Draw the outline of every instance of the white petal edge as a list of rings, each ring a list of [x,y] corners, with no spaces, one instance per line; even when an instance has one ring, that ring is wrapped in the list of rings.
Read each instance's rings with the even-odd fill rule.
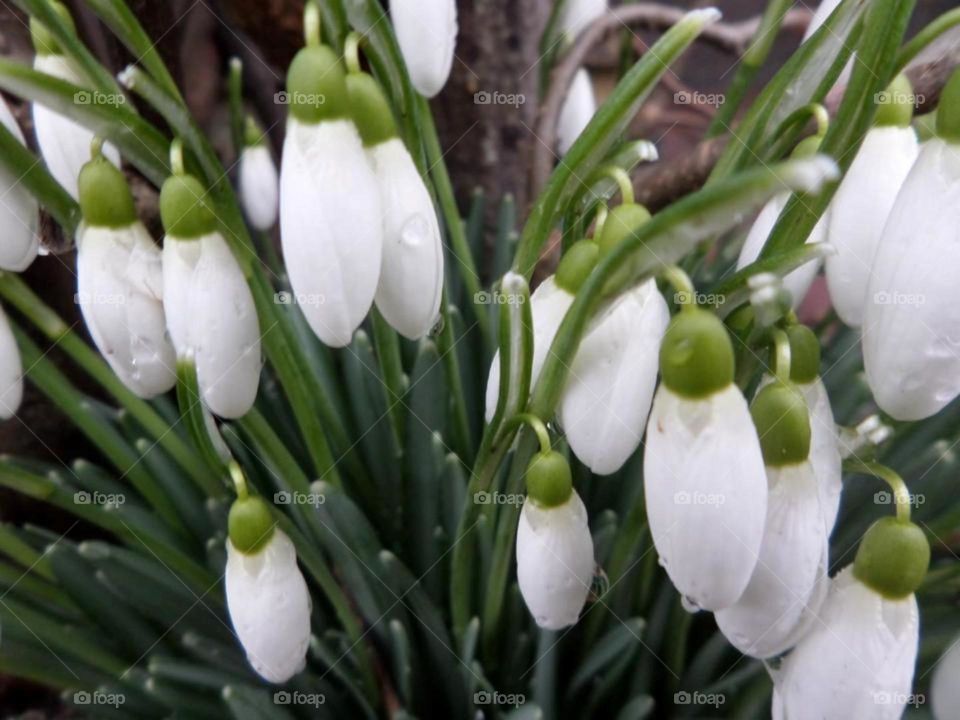
[[[960,677],[960,638],[957,638],[941,657],[937,664],[933,674],[930,689],[930,697],[933,715],[936,720],[951,720],[960,717],[960,683],[957,682]]]
[[[279,204],[279,181],[278,172],[269,148],[264,144],[245,148],[241,154],[238,173],[240,196],[243,207],[249,221],[255,229],[265,232],[271,229],[277,221]]]
[[[670,318],[668,307],[655,282],[650,280],[621,295],[593,321],[581,343],[569,372],[569,378],[561,399],[558,416],[571,448],[579,460],[597,474],[606,475],[616,472],[636,450],[643,436],[656,384],[659,365],[659,347]]]
[[[580,68],[575,74],[561,109],[557,123],[558,145],[560,154],[565,155],[592,119],[597,109],[597,104],[590,75],[585,69]]]
[[[37,256],[39,248],[39,235],[38,231],[39,213],[38,203],[27,189],[4,166],[0,166],[0,227],[4,228],[4,237],[0,247],[0,269],[18,272],[26,270]],[[4,99],[0,97],[0,121],[13,136],[24,146],[25,142],[23,134]]]
[[[398,42],[413,84],[418,92],[428,98],[436,96],[447,82],[453,63],[458,30],[457,19],[457,9],[455,0],[390,0],[390,14],[396,33]]]
[[[524,503],[519,520],[516,545],[517,572],[521,595],[539,627],[556,630],[576,623],[590,589],[595,567],[593,545],[587,522],[587,512],[575,490],[565,504],[551,508],[539,508],[529,500]]]
[[[661,384],[656,394],[650,416],[644,458],[644,486],[648,519],[659,558],[677,589],[686,599],[688,607],[716,610],[731,606],[743,593],[753,573],[760,550],[767,508],[767,482],[759,442],[746,401],[734,384],[706,398],[693,400],[680,397]]]
[[[295,298],[312,329],[325,344],[332,347],[346,347],[372,305],[380,276],[383,241],[383,223],[378,186],[355,127],[349,120],[335,120],[312,125],[302,123],[291,117],[288,121],[281,168],[280,193],[280,220],[283,257]]]
[[[23,393],[23,377],[22,362],[17,344],[7,317],[2,308],[0,308],[0,420],[7,420],[15,415],[22,401]]]
[[[225,575],[226,596],[232,623],[252,667],[260,676],[272,683],[283,683],[304,668],[310,637],[311,599],[305,582],[297,564],[296,552],[289,538],[281,531],[275,529],[270,541],[256,555],[245,555],[236,550],[231,542],[227,540],[227,563]]]
[[[436,323],[439,314],[444,274],[443,248],[437,215],[429,193],[407,149],[400,139],[394,138],[367,150],[378,183],[384,224],[382,269],[375,297],[376,306],[389,324],[401,334],[413,340],[425,337]]]

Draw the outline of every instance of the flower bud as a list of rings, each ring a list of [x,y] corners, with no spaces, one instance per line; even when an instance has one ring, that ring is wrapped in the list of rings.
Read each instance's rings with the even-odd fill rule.
[[[637,228],[647,222],[651,216],[648,210],[642,205],[631,203],[624,203],[612,209],[604,222],[600,235],[597,239],[601,256],[607,255],[625,239]]]
[[[390,14],[401,51],[414,88],[428,99],[437,95],[446,83],[452,67],[458,30],[457,21],[457,8],[455,0],[390,0]]]
[[[245,213],[251,225],[261,232],[269,231],[277,222],[279,203],[279,180],[277,168],[265,139],[257,127],[253,138],[249,133],[240,155],[238,177],[240,198]],[[255,123],[249,122],[247,128],[256,127]]]

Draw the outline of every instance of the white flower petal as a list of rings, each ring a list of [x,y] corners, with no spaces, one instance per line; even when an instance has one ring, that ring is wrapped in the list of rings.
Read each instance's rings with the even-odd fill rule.
[[[556,285],[554,276],[550,276],[543,281],[531,295],[530,299],[533,328],[533,350],[531,380],[531,389],[535,386],[547,354],[562,320],[573,301],[574,296]],[[485,418],[487,422],[491,421],[495,412],[499,391],[500,374],[499,351],[492,360],[487,382]]]
[[[78,179],[81,168],[91,158],[91,143],[95,133],[66,116],[56,113],[35,101],[32,108],[37,143],[48,169],[53,176],[74,199],[78,199]],[[37,55],[34,62],[34,69],[84,88],[87,83],[63,55]],[[119,153],[111,144],[105,143],[102,149],[103,155],[119,167],[120,163]]]
[[[811,383],[797,385],[804,397],[810,412],[811,444],[809,459],[817,479],[825,530],[828,536],[832,533],[838,514],[842,488],[842,460],[839,448],[839,435],[826,389],[821,379],[817,379]]]
[[[429,98],[436,96],[446,83],[452,67],[458,30],[457,19],[457,9],[455,0],[390,0],[390,13],[400,47],[413,85],[419,93]]]
[[[575,74],[557,121],[558,145],[561,155],[566,154],[593,117],[596,111],[597,106],[590,75],[585,69],[581,68]]]
[[[37,255],[39,248],[38,219],[39,206],[33,196],[5,166],[0,166],[0,225],[4,230],[3,241],[0,245],[0,269],[16,272],[22,272],[30,265]],[[26,145],[22,132],[5,101],[0,97],[0,122],[21,144]]]
[[[274,683],[283,683],[303,669],[310,638],[311,599],[306,584],[298,567],[294,546],[284,532],[275,529],[267,545],[254,555],[243,555],[227,540],[227,563],[225,575],[226,596],[232,624],[254,670],[265,679]]]
[[[312,329],[326,345],[342,348],[350,343],[354,332],[366,316],[373,302],[380,274],[383,242],[383,221],[376,179],[370,167],[355,126],[347,119],[305,125],[292,117],[288,120],[281,170],[280,220],[283,255],[290,282],[298,303]]]
[[[408,151],[400,139],[394,138],[367,150],[378,182],[384,222],[384,241],[381,273],[375,299],[378,309],[390,325],[407,338],[415,340],[426,336],[435,324],[439,313],[444,273],[443,248],[435,209],[428,191]]]
[[[644,432],[658,375],[660,342],[669,322],[669,310],[653,279],[625,293],[595,319],[582,341],[570,370],[569,379],[563,393],[558,416],[571,448],[578,458],[596,474],[606,475],[617,471],[637,449]]]
[[[919,619],[915,596],[899,601],[886,600],[854,578],[851,567],[847,567],[833,581],[816,623],[776,672],[773,717],[785,720],[812,718],[827,720],[894,720],[901,717],[912,686],[919,636]]]
[[[765,205],[757,217],[744,242],[736,266],[740,270],[757,260],[766,242],[790,196],[789,192],[775,196]],[[783,287],[791,293],[794,309],[801,304],[817,274],[821,261],[816,260],[807,263],[787,274],[783,279]],[[829,214],[829,209],[814,228],[807,240],[808,244],[823,242],[826,238]]]
[[[558,23],[559,30],[575,37],[588,25],[607,11],[607,0],[567,0],[561,12]]]
[[[108,228],[83,225],[78,231],[77,254],[78,299],[86,325],[98,349],[124,384],[140,397],[149,398],[168,391],[176,383],[175,354],[166,332],[166,322],[162,294],[162,276],[161,253],[142,224],[137,222],[125,228]]]
[[[0,420],[5,420],[13,417],[21,404],[23,393],[23,375],[22,364],[18,347],[10,325],[5,313],[0,307]]]
[[[767,483],[759,442],[746,401],[737,387],[732,385],[704,399],[692,400],[679,397],[662,384],[655,397],[648,426],[644,460],[644,483],[648,520],[661,563],[688,605],[714,611],[731,605],[742,595],[754,570],[760,550],[767,507]]]
[[[808,461],[782,467],[766,467],[769,484],[765,528],[757,565],[745,591],[735,604],[716,613],[718,626],[731,643],[745,654],[760,658],[777,656],[793,646],[815,619],[827,589],[828,541],[820,505],[817,479],[812,464]]]
[[[262,362],[258,318],[250,289],[229,247],[218,232],[193,241],[201,243],[201,253],[195,269],[191,287],[188,344],[195,354],[198,382],[205,404],[214,414],[226,418],[238,418],[247,413],[256,399]]]
[[[277,221],[279,201],[279,181],[277,169],[269,149],[265,144],[245,148],[241,154],[238,173],[240,197],[245,212],[252,226],[261,231],[269,231]]]
[[[960,290],[953,274],[943,269],[960,266],[960,244],[957,230],[960,225],[960,147],[935,138],[927,142],[905,181],[892,210],[877,249],[864,313],[863,350],[866,375],[879,407],[898,420],[913,421],[934,415],[960,393]]]
[[[540,508],[530,501],[525,502],[521,512],[517,533],[516,550],[518,583],[525,603],[539,626],[548,629],[559,629],[576,623],[591,586],[595,566],[592,539],[589,530],[586,510],[575,490],[566,503],[555,508]]]
[[[937,663],[931,683],[930,694],[933,715],[936,720],[954,720],[960,716],[960,684],[958,680],[960,676],[960,637],[947,650]]]
[[[920,152],[916,133],[912,127],[874,127],[867,134],[862,145],[831,202],[828,237],[837,254],[826,258],[826,275],[832,302],[838,314],[847,325],[858,326],[863,322],[864,306],[874,255],[886,222],[901,186]]]

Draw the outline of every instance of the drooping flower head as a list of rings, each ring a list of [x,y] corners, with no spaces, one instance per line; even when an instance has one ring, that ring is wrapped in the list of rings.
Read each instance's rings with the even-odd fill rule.
[[[99,143],[94,145],[94,158],[84,165],[79,178],[80,205],[84,220],[77,232],[77,298],[88,330],[98,349],[124,384],[140,397],[150,398],[168,391],[176,383],[175,354],[166,330],[167,325],[163,301],[163,279],[160,250],[136,215],[133,198],[123,174],[100,153]]]
[[[78,177],[81,169],[89,158],[89,150],[95,133],[66,116],[49,109],[40,103],[33,103],[33,117],[38,147],[51,174],[75,200],[79,198]],[[31,36],[36,53],[33,67],[37,70],[82,88],[88,88],[88,83],[63,52],[54,35],[36,17],[31,17],[30,24]],[[68,9],[62,3],[54,1],[49,4],[70,28],[74,30],[74,24]],[[118,167],[120,162],[119,154],[113,146],[106,144],[103,148],[103,155]],[[88,104],[96,99],[86,89],[75,98],[75,102]]]
[[[531,461],[526,474],[527,496],[520,515],[516,545],[517,573],[521,594],[537,625],[547,629],[559,629],[576,623],[590,590],[595,566],[592,538],[589,531],[587,513],[582,501],[573,488],[569,465],[564,457],[555,451],[542,449]]]
[[[254,670],[262,677],[272,683],[284,683],[304,668],[310,639],[311,597],[298,566],[295,548],[287,535],[277,528],[264,501],[256,497],[246,497],[236,500],[229,513],[229,538],[227,542],[227,564],[225,574],[226,597],[232,624]]]
[[[244,136],[244,143],[239,162],[239,194],[245,214],[253,227],[258,230],[265,232],[271,229],[277,221],[279,201],[279,185],[278,172],[264,132],[252,118],[248,116]]]
[[[38,224],[39,210],[37,201],[15,176],[4,167],[0,167],[0,227],[4,228],[4,237],[0,247],[0,269],[18,272],[26,270],[37,256],[39,248]],[[22,145],[26,144],[22,132],[4,99],[0,98],[0,122],[13,138]]]
[[[165,181],[160,196],[161,217],[166,233],[163,250],[163,296],[166,308],[168,330],[178,357],[193,359],[196,365],[197,379],[204,404],[215,414],[227,418],[239,418],[251,408],[256,398],[261,366],[260,327],[251,292],[237,261],[218,228],[216,217],[207,198],[207,192],[195,177],[177,172]]]
[[[336,53],[319,42],[315,3],[309,2],[306,13],[308,45],[297,53],[288,70],[287,87],[289,110],[281,168],[280,191],[280,221],[283,256],[293,293],[312,330],[330,347],[346,347],[372,305],[380,277],[384,230],[379,187],[351,116],[344,70]]]
[[[400,48],[414,87],[418,92],[428,98],[436,96],[447,82],[453,63],[458,29],[456,0],[390,0],[390,14]]]
[[[391,109],[382,89],[373,77],[356,69],[347,74],[347,84],[352,114],[378,185],[383,217],[383,252],[380,276],[375,297],[376,306],[388,323],[402,335],[413,340],[426,336],[435,324],[439,314],[444,275],[443,247],[436,212],[428,190],[407,148],[398,136]]]
[[[716,610],[731,606],[743,593],[753,573],[760,550],[767,507],[767,483],[761,449],[745,398],[734,383],[734,351],[726,329],[716,315],[688,304],[671,322],[660,349],[661,382],[650,414],[644,460],[644,484],[647,513],[653,539],[662,564],[689,607]]]

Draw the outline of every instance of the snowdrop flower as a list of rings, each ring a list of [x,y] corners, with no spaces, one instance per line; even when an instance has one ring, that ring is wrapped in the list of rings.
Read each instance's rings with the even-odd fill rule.
[[[174,162],[176,173],[164,183],[160,197],[161,218],[166,232],[163,251],[163,293],[167,314],[167,327],[178,357],[195,361],[199,388],[205,405],[216,415],[227,418],[239,418],[252,407],[257,393],[261,366],[260,329],[252,295],[237,261],[217,227],[215,216],[205,200],[206,191],[194,177],[182,174]]]
[[[561,154],[566,154],[589,123],[596,111],[597,105],[590,75],[585,69],[580,68],[575,74],[561,109],[557,123],[559,150]]]
[[[866,299],[863,328],[863,352],[866,375],[878,406],[895,419],[906,421],[920,420],[938,412],[960,393],[960,338],[955,331],[960,323],[960,289],[946,268],[960,264],[960,245],[957,241],[957,229],[960,224],[960,71],[951,77],[941,96],[937,122],[937,136],[926,142],[897,196],[877,248]]]
[[[19,183],[19,179],[7,170],[5,166],[0,168],[0,227],[4,227],[4,238],[0,246],[0,269],[16,272],[22,272],[30,265],[37,255],[39,247],[38,218],[38,204],[31,193]],[[5,100],[0,97],[0,122],[21,145],[25,145],[25,139]]]
[[[332,347],[346,347],[372,305],[379,281],[383,243],[383,224],[377,180],[369,164],[357,129],[351,119],[345,76],[337,55],[329,48],[320,44],[308,21],[308,45],[295,56],[288,73],[288,93],[290,108],[282,157],[280,187],[280,222],[282,249],[291,287],[311,328],[324,343]],[[307,19],[317,8],[312,2],[307,4]]]
[[[532,320],[533,350],[530,388],[535,386],[551,345],[562,320],[574,299],[574,294],[561,286],[558,281],[558,276],[554,275],[543,280],[530,297],[530,307]],[[493,418],[496,410],[500,381],[500,359],[498,351],[492,361],[488,375],[486,391],[485,419],[489,423]]]
[[[834,528],[839,510],[842,486],[842,461],[839,444],[839,433],[826,389],[820,377],[820,349],[819,340],[811,328],[796,323],[786,329],[791,349],[790,378],[802,395],[809,413],[809,422],[811,434],[809,460],[815,476],[825,532],[828,538]]]
[[[644,463],[644,483],[648,522],[661,563],[689,607],[716,610],[731,606],[743,593],[753,573],[760,550],[767,509],[767,482],[761,449],[745,398],[734,383],[734,351],[725,327],[715,315],[688,304],[670,323],[660,350],[661,385],[655,396],[648,426]]]
[[[814,621],[827,589],[828,537],[820,504],[818,480],[810,459],[811,429],[808,409],[800,391],[789,380],[774,379],[759,391],[750,409],[760,438],[768,481],[767,515],[757,564],[744,593],[733,605],[715,613],[718,626],[731,643],[745,654],[761,658],[776,656],[793,646]]]
[[[175,354],[167,334],[163,297],[163,279],[160,250],[136,215],[133,198],[122,173],[100,153],[100,146],[95,144],[93,157],[82,169],[79,178],[80,204],[84,220],[77,232],[77,297],[86,325],[95,344],[122,382],[133,392],[142,398],[150,398],[168,391],[176,383]]]
[[[78,177],[81,169],[89,158],[89,151],[94,135],[92,131],[70,119],[38,103],[33,103],[33,117],[38,147],[51,174],[75,200],[79,198]],[[35,18],[30,19],[31,36],[36,53],[34,69],[82,88],[87,88],[87,82],[62,52],[54,36]],[[72,29],[73,22],[68,10],[61,2],[51,2],[52,6]],[[115,148],[108,144],[103,147],[103,155],[118,167],[121,160]],[[82,89],[75,98],[76,103],[88,104],[95,99],[92,93]]]
[[[930,697],[933,715],[936,720],[951,720],[960,716],[960,685],[956,682],[960,674],[960,637],[947,650],[937,663],[932,679],[930,689]]]
[[[276,528],[264,501],[254,496],[236,500],[230,511],[225,578],[226,599],[232,623],[252,667],[260,676],[272,683],[284,683],[304,668],[310,639],[311,597],[298,566],[295,548],[286,534]]]
[[[562,9],[558,21],[560,30],[569,36],[574,37],[608,10],[607,0],[567,0]]]
[[[0,420],[6,420],[14,416],[21,404],[23,393],[23,373],[20,355],[17,343],[6,315],[0,307]]]
[[[270,151],[265,135],[253,120],[248,117],[245,142],[239,161],[239,192],[242,205],[250,224],[256,229],[263,232],[269,231],[277,221],[279,201],[279,182],[277,169]]]
[[[911,126],[913,89],[901,74],[884,95],[889,99],[880,105],[874,126],[866,135],[857,155],[846,174],[831,203],[829,226],[829,239],[838,252],[826,260],[826,276],[833,305],[841,319],[850,326],[860,326],[863,320],[864,306],[874,255],[886,222],[901,187],[920,151],[916,133]]]
[[[436,96],[446,84],[452,68],[458,30],[456,0],[390,0],[390,13],[400,48],[414,87],[420,94],[428,98]]]
[[[592,538],[589,531],[587,513],[582,501],[573,489],[569,466],[563,456],[548,447],[533,457],[527,471],[527,497],[520,515],[516,544],[517,572],[521,595],[539,627],[556,630],[576,623],[590,589],[595,568]]]
[[[580,345],[569,373],[569,379],[562,396],[558,416],[572,451],[594,473],[604,475],[616,472],[636,450],[643,435],[657,379],[659,345],[670,319],[668,306],[652,279],[620,295],[593,320]]]
[[[391,110],[382,90],[372,76],[354,69],[346,77],[353,115],[378,184],[383,217],[383,252],[380,277],[375,297],[376,306],[388,323],[402,335],[412,340],[426,336],[435,324],[439,314],[444,274],[443,250],[438,220],[430,194],[403,141],[398,137]]]
[[[919,637],[919,623],[917,603],[913,593],[924,579],[931,551],[922,530],[905,519],[883,518],[872,526],[864,537],[853,565],[843,570],[832,582],[816,623],[774,674],[775,685],[772,712],[774,720],[814,717],[829,720],[893,720],[901,717],[912,687]]]

